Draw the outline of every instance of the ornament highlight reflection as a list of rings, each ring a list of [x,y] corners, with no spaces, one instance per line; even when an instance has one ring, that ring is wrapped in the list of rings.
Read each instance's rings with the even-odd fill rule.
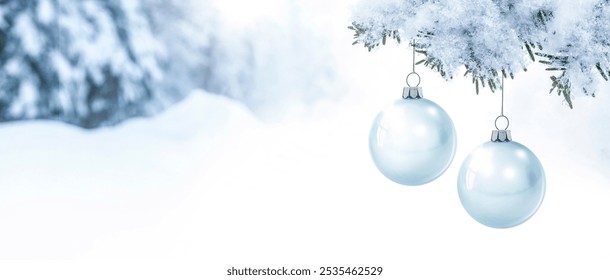
[[[544,198],[546,184],[544,171],[541,163],[534,153],[520,143],[513,141],[509,142],[488,142],[481,145],[471,152],[461,166],[458,178],[458,192],[462,205],[469,215],[480,223],[493,228],[510,228],[523,223],[536,213]]]
[[[369,137],[369,147],[375,165],[384,176],[397,183],[412,186],[425,184],[439,177],[449,166],[454,156],[456,148],[456,135],[454,126],[448,114],[437,104],[427,99],[399,99],[379,113],[375,119]]]

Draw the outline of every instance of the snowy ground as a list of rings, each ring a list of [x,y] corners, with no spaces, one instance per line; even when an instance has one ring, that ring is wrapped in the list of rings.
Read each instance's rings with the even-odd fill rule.
[[[238,279],[225,274],[230,267],[288,267],[317,269],[322,266],[382,266],[385,272],[377,279],[438,279],[457,278],[482,279],[608,279],[610,255],[610,172],[609,116],[610,88],[602,88],[596,99],[578,98],[572,111],[556,96],[546,94],[549,82],[541,69],[534,68],[507,84],[506,114],[510,117],[514,139],[531,148],[543,162],[547,177],[547,194],[541,209],[532,219],[519,227],[499,231],[479,225],[461,208],[455,186],[459,165],[471,149],[488,140],[499,106],[499,95],[485,92],[477,97],[467,79],[445,82],[429,71],[421,68],[425,96],[443,106],[454,120],[458,135],[458,149],[453,164],[442,177],[423,187],[404,187],[388,181],[375,168],[368,154],[368,130],[377,111],[400,95],[411,53],[392,46],[372,53],[351,46],[347,30],[336,35],[337,83],[345,86],[340,98],[333,97],[273,122],[262,122],[238,102],[199,91],[154,119],[135,119],[115,128],[87,131],[53,122],[10,123],[0,126],[0,259],[25,260],[0,262],[0,279]],[[343,30],[347,24],[341,20],[335,30]]]

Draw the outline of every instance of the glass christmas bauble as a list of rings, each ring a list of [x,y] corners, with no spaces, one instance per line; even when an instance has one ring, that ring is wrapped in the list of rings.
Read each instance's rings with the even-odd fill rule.
[[[545,174],[541,163],[532,151],[518,142],[511,141],[507,142],[488,142],[481,145],[471,152],[464,161],[459,172],[458,183],[458,193],[463,206],[470,216],[480,223],[493,228],[507,228],[516,226],[528,220],[538,209],[542,202],[545,192]]]
[[[421,185],[429,182],[440,176],[449,166],[454,156],[456,147],[456,135],[454,125],[448,114],[437,104],[425,98],[417,99],[399,99],[379,113],[375,119],[369,137],[369,147],[375,165],[384,176],[397,183],[405,185]]]

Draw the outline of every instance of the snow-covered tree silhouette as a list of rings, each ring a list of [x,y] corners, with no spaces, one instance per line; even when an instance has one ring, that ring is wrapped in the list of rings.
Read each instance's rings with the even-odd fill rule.
[[[0,0],[0,122],[37,119],[57,120],[88,128],[112,125],[136,116],[149,116],[157,113],[185,97],[195,89],[202,89],[239,100],[255,111],[296,100],[307,101],[329,91],[327,80],[333,79],[327,50],[310,47],[323,41],[312,32],[302,18],[299,1],[286,0],[279,19],[262,17],[255,22],[241,26],[229,26],[219,14],[215,5],[222,1],[212,0],[81,0]]]
[[[121,1],[117,0],[99,1],[29,0],[25,1],[0,1],[0,118],[4,121],[28,119],[51,119],[60,120],[88,128],[116,123],[129,117],[151,114],[169,102],[182,98],[185,79],[176,79],[184,71],[176,71],[169,66],[170,60],[186,60],[178,51],[177,46],[190,48],[194,51],[205,48],[205,41],[175,37],[185,32],[175,32],[195,23],[187,22],[188,18],[173,13],[186,11],[178,1]],[[174,36],[171,46],[166,41],[168,36]],[[206,34],[195,34],[205,38]],[[167,79],[175,80],[167,84]]]

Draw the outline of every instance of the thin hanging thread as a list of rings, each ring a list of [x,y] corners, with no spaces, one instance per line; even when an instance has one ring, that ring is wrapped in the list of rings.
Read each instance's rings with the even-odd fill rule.
[[[410,83],[409,82],[409,77],[414,74],[417,79],[417,83],[414,87],[417,87],[418,87],[421,81],[421,78],[417,72],[416,74],[415,68],[416,64],[415,59],[416,54],[415,45],[415,40],[412,40],[411,45],[413,50],[412,51],[412,72],[408,74],[406,78],[406,82],[409,87],[413,87]]]
[[[415,40],[413,40],[412,43],[412,50],[413,48],[412,52],[413,54],[412,61],[412,72],[415,72],[415,64],[416,66],[415,59]]]
[[[504,76],[502,76],[501,87],[501,116],[504,116],[504,109],[503,111],[504,107]]]
[[[500,128],[498,126],[498,121],[500,118],[504,118],[506,121],[506,127],[503,129],[501,130],[507,130],[510,124],[510,120],[504,114],[504,76],[502,76],[501,79],[501,113],[496,119],[494,123],[496,129],[500,130]]]

